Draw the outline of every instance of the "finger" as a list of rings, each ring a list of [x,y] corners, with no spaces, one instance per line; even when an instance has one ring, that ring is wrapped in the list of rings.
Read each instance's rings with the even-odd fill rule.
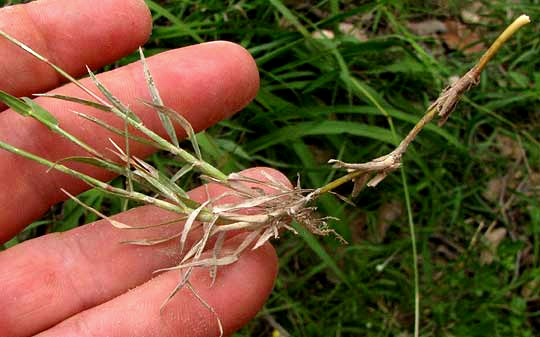
[[[163,313],[160,313],[160,307],[169,293],[177,284],[180,276],[178,272],[168,272],[153,279],[137,288],[103,304],[78,314],[39,335],[40,337],[87,336],[107,336],[112,337],[135,336],[171,336],[202,337],[219,336],[219,331],[216,316],[207,308],[186,288],[181,290],[166,306]],[[206,270],[199,269],[194,272],[191,279],[194,288],[204,301],[212,307],[223,324],[225,336],[228,336],[251,320],[260,309],[271,292],[277,271],[277,258],[272,247],[268,243],[254,251],[248,250],[241,255],[241,259],[233,264],[220,269],[218,278],[214,286],[210,288],[211,280]],[[223,248],[233,250],[241,243],[243,234],[230,239]]]
[[[258,88],[258,73],[254,61],[244,49],[235,44],[224,42],[213,42],[166,52],[148,59],[148,64],[166,105],[182,113],[197,131],[203,129],[241,109],[254,97]],[[4,151],[0,151],[0,184],[3,188],[0,197],[0,241],[8,239],[25,225],[34,220],[55,203],[66,198],[60,190],[61,186],[76,195],[89,187],[83,182],[53,170],[45,175],[46,167]],[[20,116],[10,110],[0,114],[0,140],[54,161],[73,155],[89,155],[67,140],[53,133],[34,120]],[[75,116],[70,110],[75,110],[96,116],[119,128],[123,128],[124,121],[106,113],[78,105],[40,97],[38,102],[55,114],[62,127],[103,153],[109,153],[106,149],[111,148],[109,137],[119,144],[123,144],[123,138],[96,127],[92,123]],[[155,111],[149,109],[141,103],[141,99],[150,100],[140,62],[103,74],[99,77],[108,88],[134,110],[149,128],[165,133]],[[79,165],[74,167],[103,180],[111,179],[112,175],[104,171]],[[133,143],[130,153],[142,158],[155,150],[139,143]],[[72,85],[67,85],[52,92],[80,97],[80,91]]]
[[[46,0],[32,2],[28,4],[11,6],[0,9],[0,29],[29,45],[74,76],[85,74],[85,64],[95,69],[106,65],[128,54],[144,43],[150,35],[152,20],[148,9],[142,0],[100,0],[96,1],[78,0]],[[2,73],[0,80],[0,88],[16,96],[26,96],[53,88],[63,81],[51,68],[35,59],[6,40],[0,38],[0,69]]]
[[[105,302],[150,279],[154,270],[171,266],[178,262],[178,241],[147,247],[118,244],[124,240],[166,237],[181,231],[181,225],[177,223],[166,227],[160,227],[150,230],[118,230],[105,221],[99,221],[64,233],[55,233],[26,242],[0,253],[0,326],[6,336],[26,336],[43,330],[76,313]],[[153,207],[145,206],[117,215],[115,219],[134,226],[142,226],[177,219],[178,215]],[[222,195],[225,190],[222,186],[210,184],[208,189],[201,187],[190,192],[190,196],[201,202],[207,198],[207,191],[212,198]],[[276,170],[258,168],[244,171],[245,175],[262,180],[266,180],[262,170],[285,184],[289,184],[285,177]],[[275,262],[269,261],[267,274],[258,276],[262,278],[273,278],[272,267]],[[276,192],[267,187],[261,186],[268,193]],[[189,237],[187,247],[197,238]],[[163,301],[166,297],[162,296],[155,301]],[[229,199],[220,202],[231,202]]]
[[[39,335],[41,337],[52,336],[56,337],[69,336],[177,336],[202,337],[219,336],[219,331],[216,316],[200,303],[198,299],[186,289],[181,290],[173,300],[167,304],[163,313],[160,313],[160,307],[168,294],[178,283],[179,273],[167,272],[135,289],[99,306],[78,314]],[[210,288],[211,281],[206,270],[198,270],[193,273],[191,281],[198,294],[214,309],[223,325],[226,337],[252,319],[264,303],[271,291],[277,270],[277,258],[273,249],[268,243],[254,251],[246,251],[235,264],[220,268],[219,277],[214,286]],[[233,249],[241,242],[242,237],[235,237],[223,247]]]

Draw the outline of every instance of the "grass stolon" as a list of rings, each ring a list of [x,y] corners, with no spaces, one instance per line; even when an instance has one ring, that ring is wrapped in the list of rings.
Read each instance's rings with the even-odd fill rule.
[[[144,204],[150,204],[179,214],[179,219],[185,220],[184,229],[175,235],[164,238],[154,238],[128,242],[132,244],[150,245],[180,238],[180,251],[188,250],[179,264],[156,272],[179,269],[185,271],[181,280],[165,301],[163,306],[184,286],[189,287],[204,305],[215,313],[198,295],[189,282],[189,277],[195,267],[210,267],[211,277],[215,280],[217,267],[236,262],[242,252],[249,248],[256,249],[273,237],[277,238],[279,231],[283,228],[294,231],[289,225],[291,219],[301,223],[313,233],[323,235],[333,232],[326,223],[327,217],[319,218],[310,204],[322,195],[349,181],[354,181],[353,195],[357,195],[364,185],[375,186],[392,171],[400,167],[403,154],[422,128],[438,114],[443,124],[463,94],[478,82],[480,73],[494,54],[511,35],[530,20],[522,15],[500,36],[475,67],[453,85],[443,91],[440,97],[431,105],[426,114],[394,151],[364,164],[350,164],[335,160],[330,161],[337,167],[347,169],[349,173],[316,189],[302,189],[299,184],[292,190],[268,176],[266,181],[259,181],[237,174],[226,175],[203,159],[194,132],[189,123],[178,113],[164,106],[147,67],[141,50],[140,56],[152,101],[145,103],[156,111],[169,137],[170,141],[149,130],[134,113],[103,86],[89,69],[89,74],[98,89],[107,99],[102,98],[28,47],[1,31],[1,35],[49,65],[92,97],[97,102],[60,95],[40,95],[79,103],[112,113],[125,121],[125,130],[117,129],[96,118],[77,113],[81,116],[110,131],[125,136],[124,149],[111,140],[116,157],[122,164],[108,158],[64,130],[50,113],[28,98],[19,99],[0,91],[0,100],[22,115],[34,118],[55,132],[75,143],[91,155],[87,157],[71,157],[55,163],[4,143],[0,142],[0,148],[17,154],[67,174],[80,178],[94,188]],[[146,162],[130,155],[128,143],[130,139],[152,145],[159,150],[165,150],[184,162],[185,166],[169,178]],[[197,171],[203,180],[219,183],[229,188],[231,192],[200,204],[190,199],[185,191],[174,182],[192,170]],[[118,188],[74,170],[62,164],[67,161],[76,161],[94,165],[126,177],[126,188]],[[222,251],[222,243],[226,232],[239,229],[251,232],[235,250],[227,252]],[[181,148],[174,127],[175,122],[183,128],[191,142],[194,154]],[[133,227],[114,220],[89,206],[83,206],[110,222],[115,227],[128,229],[145,228],[166,224],[153,224],[143,227]],[[188,234],[195,229],[203,227],[203,235],[190,247],[185,247]],[[200,259],[211,237],[217,238],[212,258]],[[216,206],[212,204],[221,198],[232,194],[240,198],[238,203]],[[277,193],[270,195],[263,194],[260,190],[247,188],[244,183],[263,184]],[[134,181],[158,196],[132,190]],[[415,329],[417,335],[419,330],[419,304],[417,290]],[[142,132],[147,138],[133,136],[127,130],[128,125]],[[254,208],[260,211],[257,215],[244,215],[241,210]],[[418,276],[415,270],[415,287],[418,291]],[[71,198],[83,205],[77,198],[64,191]]]

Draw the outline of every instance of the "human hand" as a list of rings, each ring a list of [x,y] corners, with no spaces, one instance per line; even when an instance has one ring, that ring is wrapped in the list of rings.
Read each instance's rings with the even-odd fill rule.
[[[189,291],[183,290],[160,313],[158,309],[180,278],[178,273],[166,272],[154,278],[152,272],[157,269],[172,266],[179,258],[175,242],[149,247],[121,245],[119,241],[145,237],[160,237],[179,229],[171,227],[140,231],[118,230],[103,220],[62,233],[54,233],[28,241],[0,253],[0,336],[7,336],[71,336],[213,336],[218,334],[216,319]],[[142,0],[45,0],[0,9],[0,28],[34,48],[73,75],[84,75],[86,64],[95,69],[105,65],[132,51],[147,40],[152,20]],[[241,109],[255,96],[258,86],[258,74],[254,61],[244,49],[231,43],[215,42],[170,51],[148,59],[148,64],[165,104],[185,115],[196,130],[201,130]],[[194,273],[190,281],[201,295],[218,313],[227,336],[251,319],[261,307],[271,290],[277,269],[275,251],[267,244],[257,250],[244,253],[236,264],[219,269],[216,283],[211,289],[208,273],[204,270]],[[55,171],[46,172],[46,167],[0,150],[0,242],[5,242],[55,203],[65,199],[61,186],[74,195],[88,187],[78,180]],[[0,43],[0,88],[16,96],[30,95],[59,86],[59,78],[52,70],[2,39]],[[0,140],[54,161],[83,152],[68,141],[51,133],[36,121],[6,110],[0,113]],[[140,64],[136,63],[100,75],[100,80],[135,111],[148,126],[165,134],[154,111],[143,106],[138,98],[150,99]],[[124,123],[87,107],[38,97],[39,103],[55,114],[63,128],[101,151],[110,146],[107,139],[116,137],[73,115],[71,109],[97,116],[120,128]],[[170,213],[148,205],[117,215],[118,220],[135,226],[162,222],[175,217]],[[84,172],[104,180],[112,178],[108,172],[77,166]],[[81,97],[80,90],[69,84],[51,91]],[[130,151],[143,158],[153,150],[138,143]],[[190,192],[193,199],[201,201],[208,196],[205,187]],[[222,187],[210,185],[208,189],[212,197],[223,193]],[[258,168],[243,173],[263,179]],[[265,171],[281,180],[286,179],[272,169]],[[233,237],[229,239],[231,246],[241,237]]]

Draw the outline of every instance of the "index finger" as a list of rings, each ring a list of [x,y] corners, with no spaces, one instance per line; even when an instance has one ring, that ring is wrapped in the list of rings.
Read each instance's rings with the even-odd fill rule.
[[[28,45],[75,77],[86,73],[86,65],[93,69],[106,65],[130,53],[146,41],[151,31],[151,16],[143,0],[41,0],[22,5],[9,6],[0,9],[0,29]],[[4,39],[0,39],[0,88],[15,96],[24,96],[45,91],[59,85],[63,80],[49,67]]]

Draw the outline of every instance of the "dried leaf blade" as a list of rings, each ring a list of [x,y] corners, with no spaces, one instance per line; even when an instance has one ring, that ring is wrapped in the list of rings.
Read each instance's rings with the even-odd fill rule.
[[[139,51],[140,59],[142,64],[146,82],[151,96],[154,104],[158,106],[163,106],[163,102],[159,94],[159,92],[155,84],[154,80],[148,67],[142,48],[139,47]],[[178,137],[169,116],[160,110],[158,108],[158,116],[171,141],[175,146],[179,147]]]

